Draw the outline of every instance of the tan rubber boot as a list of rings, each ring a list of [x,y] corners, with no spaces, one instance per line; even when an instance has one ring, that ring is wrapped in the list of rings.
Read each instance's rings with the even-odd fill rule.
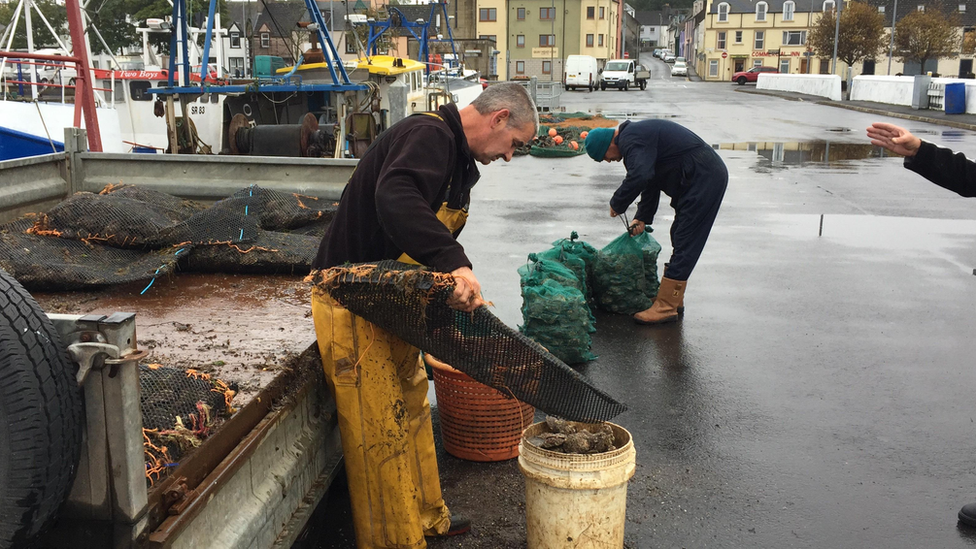
[[[679,281],[663,277],[661,281],[657,296],[651,308],[637,313],[633,317],[636,323],[648,325],[679,321],[678,305],[683,303],[683,297],[687,281]]]

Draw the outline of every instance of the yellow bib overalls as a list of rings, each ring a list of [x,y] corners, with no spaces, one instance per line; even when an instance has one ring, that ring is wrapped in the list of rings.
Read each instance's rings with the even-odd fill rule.
[[[312,295],[312,310],[317,338],[327,382],[335,397],[358,549],[410,549],[427,547],[423,535],[445,534],[450,525],[450,514],[441,495],[428,396],[428,380],[417,348],[345,309],[324,292],[315,288]],[[448,208],[445,201],[436,216],[453,234],[466,223],[467,210]],[[400,262],[418,263],[403,253]]]

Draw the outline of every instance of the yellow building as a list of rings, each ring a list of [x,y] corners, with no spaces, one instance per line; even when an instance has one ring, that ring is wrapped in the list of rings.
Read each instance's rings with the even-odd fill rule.
[[[825,10],[830,11],[834,6],[833,0],[709,0],[704,19],[704,43],[699,45],[696,69],[702,78],[709,81],[731,81],[733,74],[757,66],[775,67],[780,73],[828,73],[830,59],[822,60],[811,56],[807,43],[807,36]]]
[[[578,54],[589,55],[598,59],[598,63],[601,68],[606,60],[618,58],[617,48],[618,20],[619,3],[614,0],[582,0],[579,18],[580,26]],[[573,12],[572,8],[566,11]]]
[[[495,48],[501,52],[501,57],[497,65],[498,80],[505,80],[509,78],[507,61],[504,57],[508,54],[507,19],[507,0],[477,0],[477,34],[479,38],[495,39]]]

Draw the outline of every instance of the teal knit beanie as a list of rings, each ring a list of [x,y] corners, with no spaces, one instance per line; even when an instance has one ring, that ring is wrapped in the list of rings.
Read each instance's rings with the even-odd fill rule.
[[[585,148],[588,155],[594,160],[598,162],[602,162],[611,143],[615,132],[615,128],[594,128],[588,132],[585,142]]]

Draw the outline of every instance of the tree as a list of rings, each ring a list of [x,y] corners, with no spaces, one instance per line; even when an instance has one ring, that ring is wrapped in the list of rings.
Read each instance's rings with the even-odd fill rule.
[[[954,16],[948,16],[936,10],[926,11],[913,11],[896,23],[895,46],[901,62],[916,61],[920,64],[920,75],[924,70],[925,62],[931,59],[953,56],[959,43],[957,24]]]
[[[865,59],[874,58],[887,44],[884,29],[884,16],[874,7],[864,2],[850,2],[842,8],[838,38],[837,57],[849,66]],[[836,24],[835,11],[824,12],[808,36],[808,44],[820,58],[832,58]]]
[[[66,34],[67,13],[63,5],[59,5],[53,0],[34,0],[34,3],[55,30],[61,35]],[[34,10],[32,14],[32,23],[34,44],[36,48],[47,47],[58,47],[57,42]],[[14,31],[14,37],[11,48],[25,50],[27,46],[27,36],[23,10],[22,9],[17,27]],[[5,26],[11,24],[18,2],[9,2],[0,4],[0,24]],[[0,49],[6,48],[7,45],[5,41],[0,47]],[[25,1],[24,10],[28,5]]]
[[[104,39],[111,51],[104,53],[121,54],[124,48],[141,44],[141,38],[136,31],[135,24],[126,17],[142,8],[144,3],[138,0],[103,0],[98,6],[93,1],[90,6],[94,5],[97,9],[89,9],[87,13],[92,25],[96,27]],[[90,42],[95,53],[103,52],[104,48],[99,40],[92,38]]]

